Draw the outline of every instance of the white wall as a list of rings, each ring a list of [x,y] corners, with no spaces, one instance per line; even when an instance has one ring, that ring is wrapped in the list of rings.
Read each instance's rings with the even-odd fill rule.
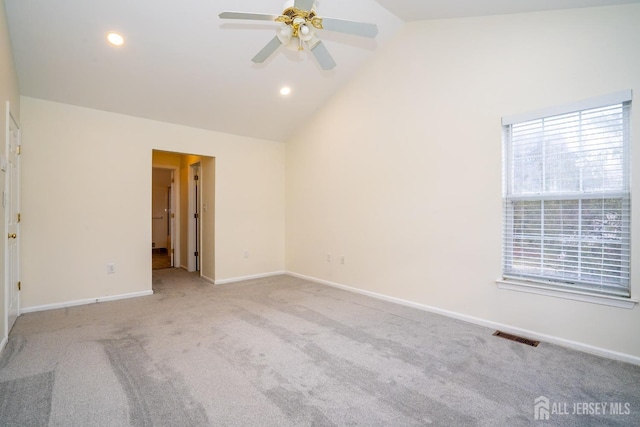
[[[151,287],[151,219],[152,149],[200,154],[216,158],[215,222],[215,280],[223,280],[284,270],[284,144],[206,131],[24,97],[22,101],[23,149],[23,174],[22,307],[26,309],[81,300],[149,291]],[[106,275],[106,265],[110,262],[116,263],[116,275]],[[251,258],[245,259],[243,255],[245,249],[251,249]]]
[[[501,274],[501,117],[579,100],[631,88],[640,104],[640,4],[626,6],[412,23],[318,113],[314,120],[287,144],[287,270],[312,277],[570,341],[640,357],[640,309],[627,310],[497,289],[495,281]],[[640,172],[633,176],[632,295],[640,298]],[[640,108],[633,108],[633,153],[640,154]],[[633,171],[640,171],[640,155],[635,155]],[[327,252],[333,255],[333,262],[326,262]],[[344,254],[345,265],[338,261]]]
[[[5,154],[6,140],[6,101],[10,102],[12,113],[18,121],[20,118],[20,110],[18,81],[13,58],[7,25],[4,2],[4,0],[0,0],[0,150]],[[5,246],[4,243],[0,245],[0,313],[0,351],[6,339],[5,328],[6,330],[5,273],[4,263],[5,255]],[[5,217],[5,213],[4,209],[0,209],[0,225],[4,231]],[[0,172],[0,188],[5,189],[5,172]]]

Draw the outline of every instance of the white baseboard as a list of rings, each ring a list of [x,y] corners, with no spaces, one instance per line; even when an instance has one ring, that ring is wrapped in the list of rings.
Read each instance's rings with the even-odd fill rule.
[[[207,276],[201,274],[200,277],[202,279],[207,282],[211,284],[215,284],[215,280],[214,279]]]
[[[360,294],[410,307],[474,324],[503,331],[509,333],[524,336],[528,338],[554,344],[603,357],[630,363],[636,365],[640,365],[640,357],[593,346],[586,344],[536,332],[458,313],[410,301],[352,287],[292,272],[288,272],[285,274],[295,277],[326,285],[332,287],[355,293]]]
[[[102,297],[80,300],[66,302],[32,307],[21,308],[21,314],[35,312],[57,309],[90,304],[134,298],[153,295],[153,290],[145,291],[125,294],[112,296]]]
[[[8,342],[8,337],[4,336],[6,337],[3,337],[2,341],[0,341],[0,355],[1,355]]]
[[[277,272],[273,272],[254,275],[242,277],[232,278],[219,280],[215,280],[214,284],[218,285],[234,283],[241,282],[241,281],[257,279],[288,274],[284,271],[279,271]]]

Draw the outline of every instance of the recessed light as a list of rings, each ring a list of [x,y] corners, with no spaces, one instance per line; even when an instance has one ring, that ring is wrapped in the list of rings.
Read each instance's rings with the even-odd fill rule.
[[[113,32],[112,32],[107,35],[107,39],[109,43],[115,46],[121,46],[124,44],[124,40],[123,36],[117,33]]]
[[[291,94],[292,90],[290,87],[286,86],[285,86],[280,89],[280,94],[283,96],[287,96]]]

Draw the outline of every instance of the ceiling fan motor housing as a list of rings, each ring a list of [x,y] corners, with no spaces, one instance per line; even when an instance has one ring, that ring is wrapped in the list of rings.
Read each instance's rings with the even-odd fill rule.
[[[283,7],[284,10],[291,9],[295,8],[295,0],[286,0]],[[316,10],[317,2],[315,1],[313,1],[312,5],[309,10],[309,11],[306,12],[314,11],[315,12]]]

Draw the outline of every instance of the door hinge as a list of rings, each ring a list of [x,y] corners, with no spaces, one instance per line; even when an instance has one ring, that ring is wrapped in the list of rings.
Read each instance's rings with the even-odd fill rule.
[[[199,176],[197,175],[195,175],[194,178],[195,181],[198,181],[199,180]]]
[[[199,252],[194,252],[194,256],[198,257],[199,256]]]
[[[19,282],[21,281],[17,282],[18,291],[22,290],[21,289],[21,282]]]
[[[199,218],[199,214],[197,213],[195,213],[194,216],[195,219],[198,219]]]
[[[175,218],[175,214],[172,213],[171,216],[172,220],[173,219]]]
[[[21,145],[17,145],[16,148],[16,154],[19,155],[21,154]]]
[[[19,212],[17,215],[17,222],[20,223],[21,221],[21,215]]]

